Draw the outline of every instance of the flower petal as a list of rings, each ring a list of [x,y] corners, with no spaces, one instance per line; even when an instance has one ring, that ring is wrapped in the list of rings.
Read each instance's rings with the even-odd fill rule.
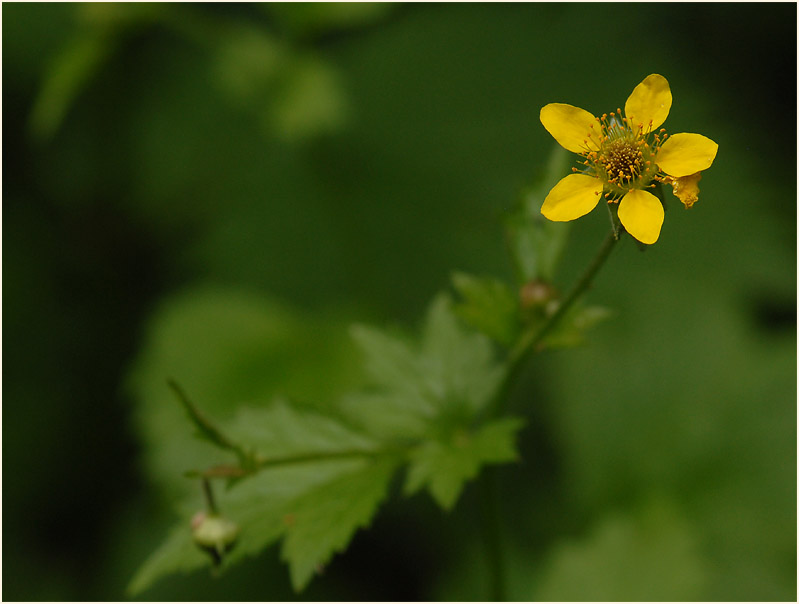
[[[664,218],[664,209],[657,197],[643,190],[635,189],[626,194],[619,203],[618,216],[625,229],[637,240],[646,244],[652,244],[657,241]]]
[[[667,177],[665,182],[672,185],[673,189],[673,194],[678,197],[688,210],[698,201],[699,188],[698,183],[702,176],[700,171],[698,173],[686,176],[674,178],[675,177]]]
[[[598,145],[594,142],[599,136],[598,130],[599,128],[597,119],[589,112],[571,105],[560,103],[550,103],[542,108],[540,112],[540,119],[545,128],[561,146],[574,153],[582,153],[588,148],[597,149]]]
[[[579,174],[572,174],[561,179],[553,188],[545,199],[540,212],[551,221],[570,221],[578,218],[590,212],[597,204],[602,193],[602,184],[600,180],[591,176]]]
[[[663,144],[656,157],[657,165],[668,175],[678,177],[687,176],[705,170],[711,166],[717,153],[718,145],[710,139],[702,135],[690,133],[679,133],[669,137]]]
[[[625,106],[625,115],[633,120],[633,124],[643,124],[645,132],[654,130],[664,123],[669,113],[672,102],[672,96],[668,82],[665,77],[658,74],[651,74],[644,79],[633,91],[627,100]]]

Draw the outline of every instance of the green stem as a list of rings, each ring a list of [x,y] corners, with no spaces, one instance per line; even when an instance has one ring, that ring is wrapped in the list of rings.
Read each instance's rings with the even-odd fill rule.
[[[380,449],[353,449],[325,452],[304,453],[290,456],[264,458],[257,453],[253,453],[246,466],[240,466],[224,464],[211,467],[204,470],[190,470],[184,474],[189,478],[199,478],[205,481],[212,479],[240,479],[266,469],[295,464],[353,459],[373,459],[390,456],[397,459],[404,458],[412,448],[410,445],[406,447],[388,447]]]
[[[510,353],[507,372],[494,400],[488,409],[489,416],[498,416],[505,410],[510,398],[510,392],[528,360],[539,348],[542,342],[584,292],[589,288],[594,278],[607,259],[618,240],[618,233],[611,231],[587,268],[557,309],[539,329],[524,334]],[[495,470],[489,467],[483,474],[480,486],[481,508],[481,521],[486,554],[488,561],[490,600],[494,601],[505,601],[507,597],[506,588],[506,572],[501,533],[501,515]]]
[[[207,477],[203,477],[201,482],[202,486],[203,492],[208,510],[209,515],[214,516],[218,514],[218,510],[216,506],[214,497],[210,482]]]
[[[489,581],[489,601],[507,601],[506,584],[506,573],[505,560],[502,543],[501,522],[502,515],[499,506],[499,499],[496,468],[485,468],[481,476],[479,488],[481,523],[488,565]]]
[[[406,453],[401,449],[385,448],[383,449],[355,449],[325,452],[319,452],[293,455],[293,456],[269,458],[256,458],[253,470],[254,472],[271,467],[320,461],[327,461],[356,458],[372,458],[391,455],[397,455]]]
[[[614,232],[610,232],[590,264],[582,275],[554,312],[540,328],[523,334],[509,355],[508,367],[507,372],[489,412],[493,416],[501,415],[508,403],[509,395],[511,390],[530,357],[539,350],[541,344],[572,306],[590,286],[594,278],[607,259],[618,240],[618,236]]]
[[[239,446],[224,435],[199,409],[189,398],[178,384],[173,379],[168,379],[166,382],[184,408],[197,429],[203,437],[221,448],[231,450],[242,460],[247,457],[246,452]]]

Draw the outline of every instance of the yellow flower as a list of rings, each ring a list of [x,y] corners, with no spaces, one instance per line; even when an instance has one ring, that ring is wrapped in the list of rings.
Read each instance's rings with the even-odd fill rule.
[[[565,177],[555,185],[546,198],[541,209],[543,215],[552,221],[569,221],[581,217],[595,208],[603,194],[609,203],[618,203],[618,217],[625,230],[642,243],[651,244],[658,240],[664,217],[663,206],[657,197],[645,189],[654,187],[656,181],[672,184],[674,193],[689,208],[697,199],[699,174],[711,166],[719,147],[715,142],[699,134],[683,133],[668,136],[663,129],[657,130],[667,118],[672,102],[672,97],[668,82],[662,75],[652,74],[645,78],[630,94],[624,109],[597,117],[582,109],[567,104],[551,103],[541,109],[540,118],[543,125],[561,146],[583,157],[584,170]]]

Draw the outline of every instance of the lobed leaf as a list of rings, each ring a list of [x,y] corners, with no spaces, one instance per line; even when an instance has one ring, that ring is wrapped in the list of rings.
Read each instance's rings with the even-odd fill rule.
[[[517,459],[515,442],[516,434],[523,424],[522,420],[515,418],[503,418],[489,423],[475,430],[458,429],[443,439],[423,443],[413,451],[405,484],[405,493],[414,494],[426,486],[437,503],[444,509],[452,509],[467,481],[475,478],[484,465],[509,462]]]
[[[288,563],[293,585],[298,591],[306,586],[316,569],[329,562],[332,556],[345,548],[358,528],[368,525],[387,492],[390,480],[397,465],[397,459],[391,455],[376,459],[360,457],[307,460],[268,468],[235,484],[232,488],[216,494],[217,504],[221,514],[240,527],[240,539],[224,563],[233,564],[245,557],[257,554],[283,538],[282,558]],[[183,506],[187,511],[161,546],[147,559],[131,581],[129,591],[135,596],[161,578],[172,573],[193,571],[208,565],[210,560],[192,542],[189,510],[202,508],[199,496]]]
[[[239,540],[222,565],[229,564],[282,540],[281,556],[289,565],[293,588],[303,590],[316,571],[347,546],[356,530],[369,524],[387,491],[394,472],[405,458],[410,463],[405,492],[412,493],[426,487],[442,508],[451,509],[467,481],[475,477],[484,464],[515,460],[515,435],[522,423],[516,419],[502,419],[474,429],[476,415],[491,399],[502,375],[488,337],[465,330],[454,313],[451,301],[442,295],[431,304],[418,345],[364,326],[352,331],[364,353],[371,389],[344,397],[338,406],[322,409],[277,399],[267,405],[241,407],[231,419],[222,419],[218,428],[184,397],[180,397],[197,427],[213,444],[242,453],[251,464],[241,468],[244,475],[233,473],[234,466],[215,466],[201,475],[228,478],[230,488],[216,496],[219,512],[240,527]],[[188,512],[163,545],[146,561],[130,586],[139,592],[164,574],[198,568],[202,560],[191,541]],[[191,502],[195,511],[202,506],[197,492]]]
[[[434,301],[428,312],[420,346],[413,346],[404,340],[371,328],[357,327],[353,334],[364,353],[371,386],[368,391],[345,397],[341,409],[367,432],[386,438],[419,439],[456,423],[467,424],[488,403],[502,376],[501,367],[495,362],[491,343],[485,336],[467,331],[458,322],[449,299],[442,295]]]
[[[470,419],[486,405],[497,387],[502,376],[502,369],[494,360],[494,352],[490,342],[485,336],[466,331],[459,323],[452,309],[452,302],[446,296],[439,296],[432,304],[428,312],[423,338],[420,362],[429,390],[436,398],[437,406],[442,413],[464,412],[465,418]]]

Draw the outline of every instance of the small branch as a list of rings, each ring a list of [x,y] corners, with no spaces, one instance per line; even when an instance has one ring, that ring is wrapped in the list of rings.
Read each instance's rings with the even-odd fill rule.
[[[202,437],[221,448],[232,451],[238,457],[239,465],[222,464],[203,470],[191,470],[185,473],[188,478],[201,478],[210,506],[213,502],[209,489],[209,479],[222,478],[235,480],[271,467],[302,463],[357,458],[371,458],[386,455],[405,455],[410,448],[354,449],[312,452],[280,457],[265,457],[234,442],[222,433],[190,400],[178,384],[170,379],[167,383],[183,406]]]
[[[588,288],[599,270],[609,255],[618,239],[614,233],[610,233],[605,240],[591,263],[578,281],[553,314],[541,328],[535,332],[526,334],[511,353],[510,360],[512,364],[523,364],[527,357],[535,351],[537,347],[559,322],[576,301]]]
[[[389,449],[351,449],[339,451],[307,453],[284,457],[268,458],[256,458],[254,471],[282,465],[322,461],[327,461],[354,458],[371,458],[389,454],[399,453],[404,451]]]
[[[199,478],[203,480],[214,479],[226,479],[233,480],[243,478],[269,468],[294,464],[363,458],[374,458],[385,455],[405,455],[409,449],[379,449],[375,450],[359,449],[354,449],[338,451],[306,453],[282,457],[264,458],[256,453],[250,459],[249,465],[245,468],[231,465],[218,465],[202,470],[190,470],[185,473],[186,478]]]
[[[493,402],[488,409],[489,416],[496,416],[501,414],[508,402],[510,392],[524,366],[532,354],[539,351],[540,346],[544,340],[558,324],[565,314],[589,287],[599,270],[604,264],[618,240],[618,236],[614,232],[610,232],[592,261],[583,274],[563,300],[557,309],[538,330],[524,333],[509,355],[509,364],[506,375]]]
[[[242,465],[246,465],[249,461],[250,457],[244,449],[225,436],[191,401],[179,385],[174,380],[170,379],[167,382],[169,386],[187,412],[191,420],[204,438],[221,448],[229,450],[235,453]]]
[[[216,506],[214,497],[210,482],[207,478],[203,477],[201,483],[203,492],[208,510],[208,515],[214,516],[218,514],[218,510]]]

